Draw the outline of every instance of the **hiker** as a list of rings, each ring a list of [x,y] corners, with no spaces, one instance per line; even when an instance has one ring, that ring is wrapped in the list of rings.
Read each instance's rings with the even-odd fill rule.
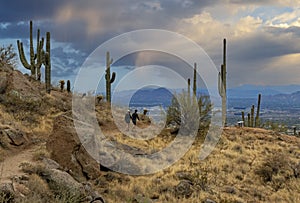
[[[132,115],[132,121],[134,125],[135,127],[136,125],[137,118],[139,120],[140,120],[138,114],[137,115],[137,110],[135,110],[135,111]]]
[[[132,118],[131,113],[130,115],[130,111],[129,109],[125,116],[125,121],[127,124],[127,130],[129,130],[130,122],[130,121]]]

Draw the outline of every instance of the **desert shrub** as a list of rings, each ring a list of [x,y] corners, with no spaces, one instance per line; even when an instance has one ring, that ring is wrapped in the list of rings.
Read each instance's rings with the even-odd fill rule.
[[[199,122],[198,132],[204,132],[207,130],[210,123],[210,114],[212,109],[212,105],[209,96],[202,95],[195,99],[194,97],[190,96],[188,92],[184,91],[182,93],[173,96],[171,103],[167,110],[167,116],[166,125],[174,125],[178,127],[186,126],[188,128],[194,128],[188,125],[192,125],[196,122]]]
[[[255,171],[256,174],[260,176],[265,183],[267,182],[271,182],[276,175],[285,170],[288,165],[288,161],[286,157],[281,154],[274,154],[265,158],[260,166],[259,165]]]
[[[285,124],[271,121],[267,121],[263,123],[262,126],[263,128],[272,130],[276,132],[286,133],[288,128]]]
[[[13,45],[11,44],[6,47],[4,46],[0,47],[0,66],[6,65],[13,66],[15,65],[16,61],[16,53],[14,51]]]
[[[47,184],[41,177],[36,174],[33,174],[29,176],[29,180],[27,184],[26,184],[29,189],[30,189],[31,193],[30,195],[33,197],[37,197],[40,199],[45,199],[45,200],[51,197],[51,194],[49,188]]]
[[[51,189],[54,194],[54,202],[61,203],[59,202],[68,203],[78,203],[83,202],[83,201],[85,198],[81,192],[75,189],[61,185],[61,186],[56,187],[54,188],[50,186]]]
[[[195,170],[192,174],[194,180],[193,181],[193,185],[194,183],[195,187],[199,187],[201,190],[206,191],[208,190],[209,183],[208,176],[209,172],[207,168],[203,168],[200,172],[200,170]]]
[[[47,148],[42,147],[41,148],[34,152],[33,156],[33,160],[37,161],[42,160],[44,159],[42,158],[49,158],[50,156],[49,152],[45,149]]]
[[[34,165],[31,163],[27,162],[23,162],[21,163],[20,163],[19,167],[24,173],[31,174],[43,175],[44,176],[48,174],[49,174],[49,170],[43,165],[40,164]]]
[[[300,178],[300,162],[296,164],[296,163],[291,164],[291,169],[292,167],[294,177],[296,178]]]
[[[2,103],[5,105],[6,109],[7,112],[12,114],[15,118],[19,120],[26,121],[29,123],[34,123],[38,122],[38,118],[34,113],[41,115],[42,115],[45,108],[41,108],[42,103],[40,100],[36,100],[31,98],[22,98],[20,94],[16,91],[11,91],[7,96],[4,102]]]

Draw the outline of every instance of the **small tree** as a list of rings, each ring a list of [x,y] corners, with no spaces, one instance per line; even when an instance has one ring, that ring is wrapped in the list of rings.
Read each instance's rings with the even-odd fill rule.
[[[64,89],[65,81],[64,80],[60,80],[59,82],[60,84],[60,88],[62,92]]]
[[[14,51],[13,45],[11,44],[6,47],[4,46],[0,47],[0,66],[2,66],[6,64],[6,65],[15,66],[16,62],[16,53]]]

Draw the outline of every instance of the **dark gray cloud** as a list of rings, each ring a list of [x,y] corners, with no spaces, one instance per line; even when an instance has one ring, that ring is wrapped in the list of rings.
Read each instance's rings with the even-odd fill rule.
[[[49,0],[44,1],[36,0],[25,0],[27,1],[19,0],[0,0],[0,6],[1,4],[0,11],[1,15],[0,16],[0,22],[17,22],[22,21],[37,20],[46,19],[53,16],[58,8],[63,5],[67,2],[71,2],[72,1],[64,0],[53,0],[49,1]]]
[[[257,35],[241,39],[243,40],[233,41],[229,46],[230,51],[229,60],[241,61],[241,63],[249,61],[258,60],[268,58],[277,57],[283,55],[296,53],[300,53],[300,46],[296,47],[294,46],[294,42],[288,38],[279,40],[275,37],[270,37],[270,35],[264,34],[257,34]]]
[[[212,7],[215,4],[219,6],[225,3],[224,1],[198,0],[158,0],[151,1],[131,0],[109,0],[105,1],[93,0],[62,0],[42,1],[34,0],[14,1],[0,0],[0,23],[9,23],[6,27],[0,28],[0,39],[8,38],[13,39],[12,43],[16,45],[16,40],[20,39],[25,42],[29,39],[29,20],[34,20],[34,36],[36,33],[36,29],[40,27],[43,37],[46,31],[51,31],[51,36],[52,44],[62,43],[61,46],[67,46],[72,45],[72,48],[80,53],[70,52],[66,52],[63,47],[55,47],[52,51],[53,63],[53,73],[54,77],[67,77],[71,75],[76,75],[78,69],[88,55],[102,43],[117,35],[133,30],[151,28],[177,31],[178,21],[184,18],[190,18],[200,13],[208,7]],[[232,71],[229,75],[232,84],[238,84],[248,76],[253,76],[253,72],[260,71],[272,58],[295,53],[300,53],[300,48],[295,41],[300,38],[300,28],[295,26],[286,28],[265,27],[255,34],[239,38],[229,36],[228,45],[228,66]],[[274,3],[270,0],[257,0],[253,1],[233,0],[228,0],[225,4],[248,5],[278,5],[278,2]],[[209,47],[209,53],[218,68],[222,61],[222,39],[220,39],[219,47]],[[153,61],[159,64],[170,66],[181,66],[177,60],[170,60],[167,56],[162,57],[154,57]],[[116,65],[128,65],[128,67],[135,63],[137,55],[131,55],[118,62]],[[68,9],[72,11],[68,19]],[[242,76],[239,71],[244,71]],[[65,20],[61,16],[65,14]],[[220,29],[215,32],[222,32]],[[234,18],[232,15],[228,18]],[[217,44],[213,42],[210,44]]]

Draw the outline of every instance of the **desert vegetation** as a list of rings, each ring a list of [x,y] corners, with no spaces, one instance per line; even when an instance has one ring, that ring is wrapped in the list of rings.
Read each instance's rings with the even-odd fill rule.
[[[199,160],[199,153],[209,127],[212,105],[209,96],[197,95],[196,63],[194,67],[193,88],[188,80],[187,89],[175,95],[167,111],[167,124],[155,138],[144,140],[137,140],[123,134],[117,127],[111,112],[111,85],[115,80],[117,73],[109,73],[112,60],[109,51],[106,58],[106,102],[103,96],[96,96],[89,94],[82,95],[71,91],[71,85],[69,80],[65,91],[63,77],[58,88],[51,85],[50,33],[46,38],[46,50],[43,50],[43,39],[39,39],[39,29],[37,33],[37,53],[31,52],[33,50],[32,21],[30,27],[30,63],[26,61],[22,45],[18,42],[22,64],[32,72],[30,76],[22,73],[14,67],[16,56],[11,46],[1,48],[0,69],[0,203],[18,202],[22,203],[37,202],[135,202],[202,202],[206,203],[223,202],[300,202],[300,139],[295,136],[289,136],[275,131],[258,128],[260,99],[258,101],[257,116],[250,116],[249,122],[253,124],[246,127],[225,127],[222,136],[213,152],[204,160]],[[195,141],[182,158],[170,166],[156,173],[136,176],[119,173],[93,159],[83,146],[73,123],[78,121],[78,115],[72,115],[72,95],[76,95],[83,105],[88,105],[91,100],[96,101],[95,112],[97,121],[109,144],[117,146],[125,152],[129,152],[137,156],[145,156],[160,151],[174,141],[180,127],[190,128],[189,123],[199,122]],[[219,77],[219,88],[222,99],[222,107],[226,106],[226,41],[224,40],[224,56],[222,68]],[[88,138],[96,134],[88,122],[81,122],[81,126]],[[137,124],[138,128],[145,129],[152,120],[145,115]],[[142,164],[127,161],[126,163],[132,170],[142,168]],[[40,80],[42,63],[45,67],[45,83]],[[222,115],[222,123],[226,125],[226,114]],[[186,118],[199,112],[200,117]],[[176,152],[167,157],[172,160]]]

